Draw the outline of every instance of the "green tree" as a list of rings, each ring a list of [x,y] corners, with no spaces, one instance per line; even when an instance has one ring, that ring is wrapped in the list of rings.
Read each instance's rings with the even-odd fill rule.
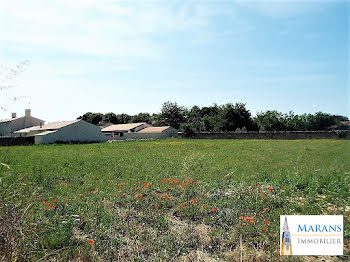
[[[94,113],[88,112],[86,113],[82,116],[78,117],[78,119],[82,119],[83,120],[91,123],[95,125],[99,124],[99,122],[103,119],[104,115],[100,113]]]
[[[123,113],[122,114],[118,114],[117,117],[119,125],[120,124],[124,124],[129,123],[130,119],[131,121],[131,116],[127,114]]]
[[[266,131],[278,131],[285,130],[285,126],[283,114],[275,110],[271,111],[259,112],[255,118],[255,121],[258,126],[259,130]]]
[[[116,114],[112,112],[108,113],[106,113],[103,117],[102,122],[107,123],[118,124],[118,119]]]
[[[145,122],[149,124],[151,123],[151,117],[149,113],[140,113],[137,115],[132,116],[131,121],[131,122],[135,123],[140,122]]]
[[[252,130],[253,124],[253,120],[252,120],[250,112],[245,108],[245,104],[241,103],[231,104],[233,103],[229,103],[223,106],[222,105],[222,109],[220,113],[222,124],[222,131],[234,131],[238,128],[240,129],[245,128],[248,130]]]
[[[185,109],[184,107],[180,106],[175,102],[168,102],[170,101],[163,103],[162,107],[161,112],[159,115],[159,120],[158,118],[159,124],[172,126],[174,128],[179,129],[180,125],[184,122],[185,118],[185,117],[184,113]]]

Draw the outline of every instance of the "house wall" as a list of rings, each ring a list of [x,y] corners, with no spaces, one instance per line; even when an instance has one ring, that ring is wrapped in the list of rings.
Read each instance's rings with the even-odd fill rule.
[[[55,132],[44,135],[39,135],[41,134],[35,136],[35,143],[46,144],[61,142],[69,143],[70,142],[79,142],[83,143],[96,142],[102,142],[107,140],[106,136],[102,133],[99,127],[82,120],[79,121],[66,126],[59,129]]]
[[[11,123],[9,122],[0,122],[0,137],[3,136],[11,136]]]
[[[170,137],[177,137],[178,135],[178,130],[172,127],[169,127],[169,128],[163,131],[164,132]]]
[[[34,126],[39,126],[40,124],[44,125],[44,121],[41,120],[30,116],[24,116],[26,117],[22,117],[15,119],[11,120],[11,132],[18,131],[18,130]]]

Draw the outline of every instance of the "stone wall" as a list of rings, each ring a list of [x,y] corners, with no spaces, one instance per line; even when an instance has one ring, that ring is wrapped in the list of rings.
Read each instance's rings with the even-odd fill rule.
[[[350,139],[350,131],[277,131],[275,132],[257,132],[233,133],[235,132],[229,133],[222,133],[218,132],[208,133],[202,132],[204,133],[197,133],[189,137],[184,134],[179,135],[184,138],[203,139],[288,139],[286,140],[304,139]]]
[[[0,146],[6,146],[23,145],[30,145],[34,144],[34,137],[0,137]]]

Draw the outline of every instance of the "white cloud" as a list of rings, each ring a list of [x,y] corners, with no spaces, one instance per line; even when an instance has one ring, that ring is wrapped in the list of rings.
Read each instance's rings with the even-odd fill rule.
[[[156,42],[151,38],[156,34],[168,33],[208,26],[208,19],[213,15],[217,15],[219,10],[212,10],[205,5],[186,2],[181,4],[153,2],[127,4],[128,2],[103,0],[99,1],[72,1],[64,0],[55,2],[39,1],[18,1],[14,0],[5,2],[0,10],[0,24],[3,29],[0,39],[2,43],[12,44],[31,45],[35,47],[43,47],[58,50],[91,55],[158,58],[164,56],[167,49]]]

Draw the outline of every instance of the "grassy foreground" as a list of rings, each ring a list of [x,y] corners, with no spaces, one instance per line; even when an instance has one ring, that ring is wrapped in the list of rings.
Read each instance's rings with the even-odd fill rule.
[[[350,236],[349,218],[350,214],[350,141],[338,140],[299,140],[293,141],[271,140],[173,140],[123,142],[108,144],[0,147],[0,190],[0,260],[17,261],[57,260],[62,261],[154,261],[240,261],[280,260],[279,251],[279,216],[283,214],[343,214],[345,229],[345,256],[328,259],[348,261]],[[300,261],[306,257],[291,257],[288,261]]]

